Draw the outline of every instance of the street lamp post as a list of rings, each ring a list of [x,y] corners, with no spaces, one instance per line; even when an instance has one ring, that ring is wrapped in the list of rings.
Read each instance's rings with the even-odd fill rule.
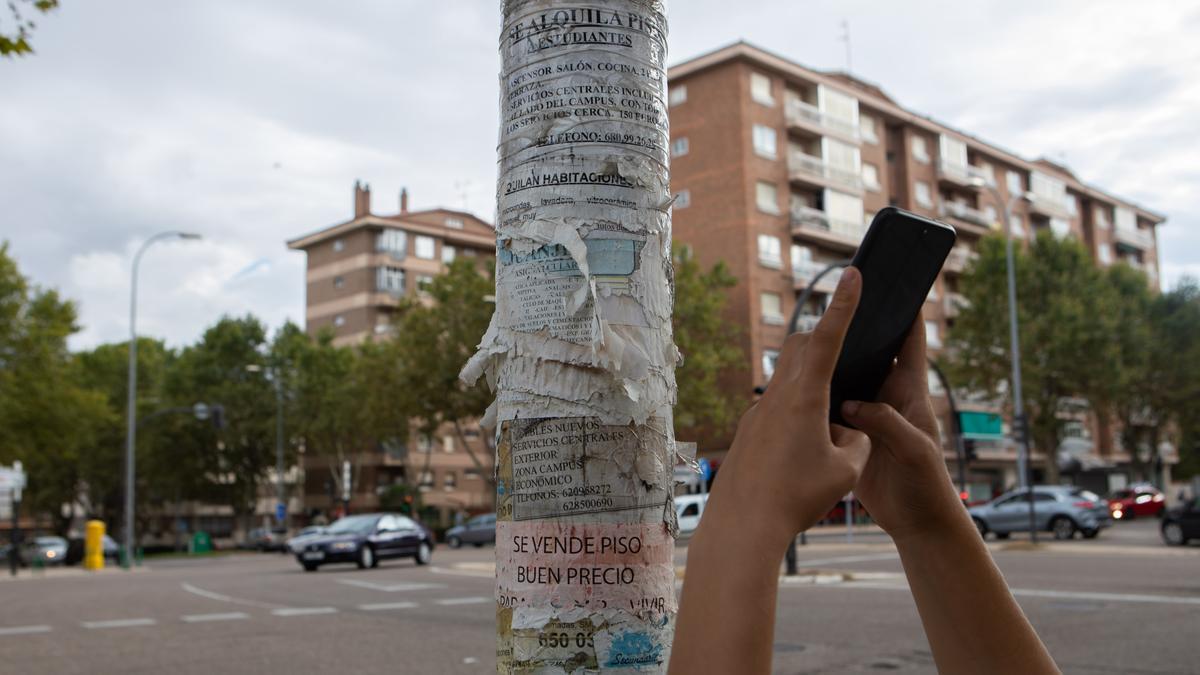
[[[1037,533],[1035,521],[1031,455],[1023,402],[1019,340],[1013,239],[1011,229],[1012,208],[1017,201],[1029,198],[1027,193],[1014,194],[1006,202],[996,186],[976,176],[971,183],[978,188],[986,188],[1003,211],[1003,221],[1006,243],[1006,267],[1011,359],[1011,379],[1013,403],[1013,426],[1020,439],[1019,450],[1023,465],[1020,480],[1027,489],[1028,512],[1031,542],[1037,543]],[[1056,461],[1053,448],[1048,450],[1050,461]]]
[[[136,308],[138,272],[141,258],[150,245],[158,241],[171,238],[189,240],[201,239],[199,234],[176,231],[167,231],[153,235],[140,246],[134,256],[131,275],[130,306],[130,328],[128,376],[127,411],[125,516],[124,539],[125,567],[131,567],[134,549],[135,457],[135,449],[137,425],[136,413],[137,361]]]
[[[287,516],[286,487],[284,477],[285,470],[284,443],[284,403],[282,385],[278,369],[268,366],[264,371],[266,376],[273,382],[276,401],[276,429],[275,434],[277,514],[279,513],[279,505],[283,506],[283,514],[277,518],[286,528]],[[258,372],[264,370],[261,366],[254,364],[249,364],[244,367],[249,372]]]

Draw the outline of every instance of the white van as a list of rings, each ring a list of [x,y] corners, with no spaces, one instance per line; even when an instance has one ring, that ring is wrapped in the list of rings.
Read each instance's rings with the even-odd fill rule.
[[[681,536],[691,535],[697,527],[703,514],[709,494],[704,494],[697,494],[676,496],[674,500],[678,523],[678,531]]]

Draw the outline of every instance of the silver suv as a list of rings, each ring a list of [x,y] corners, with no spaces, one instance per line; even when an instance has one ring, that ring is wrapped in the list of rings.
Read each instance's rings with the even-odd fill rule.
[[[1065,540],[1073,538],[1076,532],[1080,532],[1086,538],[1094,538],[1102,528],[1111,526],[1112,522],[1107,503],[1093,492],[1074,486],[1033,486],[1034,523],[1037,530],[1052,532],[1055,539]],[[1029,511],[1028,490],[1018,489],[1004,494],[988,503],[969,508],[969,513],[983,537],[992,532],[1000,539],[1006,539],[1011,532],[1029,532]]]

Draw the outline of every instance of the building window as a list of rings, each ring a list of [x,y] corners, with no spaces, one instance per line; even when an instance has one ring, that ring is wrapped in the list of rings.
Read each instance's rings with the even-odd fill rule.
[[[981,172],[982,173],[986,184],[990,186],[994,186],[997,184],[995,167],[991,164],[987,162],[982,162],[979,167]]]
[[[764,379],[769,381],[772,378],[779,355],[779,350],[767,349],[763,351],[761,363]]]
[[[431,260],[435,258],[435,241],[432,237],[421,235],[415,236],[415,254],[418,258]]]
[[[377,267],[376,291],[389,293],[394,296],[400,296],[404,294],[405,290],[405,272],[402,268],[387,266]]]
[[[451,228],[458,229],[462,229],[465,224],[463,219],[455,217],[448,217],[445,222],[446,226]]]
[[[685,84],[669,88],[669,106],[673,106],[681,104],[687,101],[687,88]]]
[[[1105,266],[1110,265],[1112,261],[1111,247],[1105,243],[1100,243],[1097,252],[1099,262]]]
[[[376,244],[377,251],[390,253],[395,257],[402,257],[406,254],[407,236],[405,230],[393,229],[385,229],[377,235]]]
[[[751,73],[751,96],[754,101],[767,106],[773,106],[775,102],[773,97],[771,79],[766,75],[759,73]]]
[[[339,275],[333,278],[333,285],[335,289],[339,289],[343,288],[344,284],[344,277]]]
[[[771,159],[777,159],[777,143],[776,130],[768,126],[755,124],[752,129],[753,148],[756,154]]]
[[[930,396],[939,396],[944,394],[945,392],[940,379],[932,368],[927,368],[927,385]]]
[[[432,450],[433,440],[429,434],[418,434],[417,443],[417,447],[420,452],[428,453]]]
[[[997,216],[997,211],[994,205],[989,204],[983,208],[985,219],[990,226],[994,227],[999,222]]]
[[[681,137],[672,141],[671,146],[671,157],[677,157],[687,155],[689,151],[689,142],[687,137]]]
[[[824,138],[822,142],[822,158],[826,165],[826,172],[829,177],[851,185],[856,188],[860,187],[862,170],[860,151],[858,147],[829,138]]]
[[[334,240],[332,245],[335,252],[340,252],[344,250],[344,244],[343,240],[339,238]]]
[[[673,205],[673,209],[680,209],[687,208],[690,204],[690,190],[684,189],[676,193]]]
[[[782,306],[781,297],[778,293],[765,292],[760,293],[761,313],[764,322],[775,325],[783,325],[785,319],[782,312]]]
[[[448,491],[456,489],[457,484],[456,471],[446,471],[443,478],[444,488]]]
[[[874,164],[864,162],[862,165],[862,176],[864,187],[869,190],[877,192],[881,190],[881,185],[879,180],[878,169]]]
[[[454,261],[456,257],[457,251],[456,247],[443,243],[442,248],[442,253],[441,258],[442,262],[448,264]]]
[[[463,469],[463,476],[464,480],[474,479],[477,480],[482,478],[482,476],[478,469],[471,468]]]
[[[935,348],[941,348],[942,344],[939,332],[939,325],[936,321],[930,320],[925,320],[926,341],[929,346]]]
[[[1049,226],[1052,233],[1057,239],[1064,239],[1071,233],[1070,222],[1066,219],[1054,217],[1050,219]]]
[[[856,238],[862,237],[864,230],[864,213],[863,200],[858,196],[847,194],[834,190],[824,190],[824,208],[830,223],[830,229],[837,233]]]
[[[477,253],[476,249],[468,248],[463,248],[456,251],[460,254],[466,257],[476,257]]]
[[[334,327],[341,327],[345,325],[345,319],[343,315],[339,314],[334,317],[333,322]]]
[[[931,193],[930,185],[923,181],[916,181],[914,185],[914,192],[915,202],[919,205],[925,208],[933,208],[933,203]]]
[[[911,140],[911,149],[914,160],[918,162],[928,164],[930,160],[927,143],[925,138],[920,136],[913,136]]]
[[[391,317],[387,314],[381,313],[376,315],[376,321],[374,331],[377,334],[385,334],[391,331]]]
[[[761,265],[777,269],[782,269],[782,254],[781,250],[782,246],[779,238],[774,236],[763,234],[758,235],[758,258]]]
[[[1066,208],[1066,186],[1063,180],[1035,171],[1031,174],[1030,181],[1031,191],[1040,198]]]
[[[442,442],[443,450],[447,453],[453,453],[455,450],[455,440],[454,436],[450,435],[446,435],[442,437]]]
[[[1022,179],[1020,173],[1009,169],[1006,173],[1006,186],[1010,196],[1014,195],[1023,194],[1024,190],[1023,191]]]
[[[1133,231],[1137,229],[1136,216],[1134,212],[1130,209],[1122,207],[1115,208],[1115,223],[1116,229],[1123,231]]]
[[[431,487],[434,483],[434,477],[432,471],[421,471],[418,480],[420,487],[426,488]]]
[[[866,142],[873,144],[878,144],[879,140],[876,130],[876,120],[870,115],[860,112],[859,117],[859,125],[861,138]]]
[[[776,184],[764,181],[758,181],[756,184],[756,203],[758,210],[768,213],[775,214],[780,213],[778,202],[778,193]]]
[[[813,256],[810,247],[792,243],[790,253],[791,263],[794,276],[807,278],[811,272]]]
[[[1013,237],[1018,238],[1024,238],[1025,234],[1023,217],[1019,214],[1012,214],[1010,220],[1010,230]]]
[[[1069,192],[1066,196],[1066,202],[1065,204],[1068,215],[1075,218],[1078,214],[1078,207],[1077,198]]]
[[[424,294],[428,292],[429,288],[433,282],[433,277],[430,275],[418,275],[416,282],[418,291]]]
[[[1107,212],[1104,208],[1097,206],[1094,210],[1094,218],[1095,224],[1098,228],[1107,230],[1110,226],[1110,221]]]

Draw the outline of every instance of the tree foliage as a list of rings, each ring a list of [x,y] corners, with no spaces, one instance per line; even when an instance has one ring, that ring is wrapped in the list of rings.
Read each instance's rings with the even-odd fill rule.
[[[7,5],[10,19],[13,25],[9,28],[0,24],[0,58],[11,58],[33,53],[32,47],[29,41],[32,32],[36,27],[36,23],[29,15],[29,9],[44,14],[57,8],[59,4],[58,0],[8,0]]]
[[[703,429],[719,435],[733,423],[743,402],[741,398],[722,388],[719,383],[720,372],[742,363],[743,355],[736,342],[736,329],[724,320],[723,315],[727,289],[736,285],[736,278],[719,262],[706,272],[692,256],[677,248],[674,252],[674,299],[673,322],[674,339],[684,358],[676,373],[678,396],[674,417],[676,433],[696,433]]]

